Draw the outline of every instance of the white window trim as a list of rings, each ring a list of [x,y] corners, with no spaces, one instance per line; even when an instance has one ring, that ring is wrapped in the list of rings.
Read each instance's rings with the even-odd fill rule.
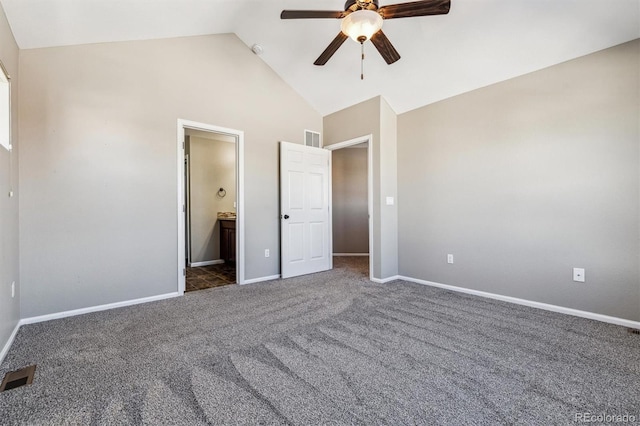
[[[4,65],[0,60],[0,70],[2,74],[0,77],[3,81],[5,78],[8,86],[8,136],[7,145],[6,145],[0,141],[0,146],[7,150],[11,153],[12,147],[12,118],[11,87],[11,77]]]

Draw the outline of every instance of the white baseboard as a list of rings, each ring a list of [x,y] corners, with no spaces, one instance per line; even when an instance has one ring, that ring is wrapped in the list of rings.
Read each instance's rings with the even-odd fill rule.
[[[368,258],[369,254],[370,253],[333,253],[333,256],[367,256]]]
[[[90,313],[145,303],[156,301],[182,296],[182,293],[177,292],[137,299],[130,300],[108,304],[101,305],[56,313],[33,317],[21,319],[18,325],[32,324],[51,320],[58,319]]]
[[[252,284],[261,282],[274,280],[279,279],[282,277],[278,274],[279,275],[275,275],[262,277],[246,280],[242,283],[239,283],[243,285],[248,284]]]
[[[507,302],[536,308],[559,313],[590,319],[636,329],[640,329],[640,322],[586,311],[538,302],[507,296],[443,284],[414,278],[403,276],[399,276],[395,278],[402,280],[458,292]]]
[[[403,278],[397,275],[396,275],[394,276],[393,276],[382,279],[371,277],[370,276],[370,281],[383,284],[386,283],[400,279],[402,279]]]
[[[218,264],[223,264],[226,262],[222,259],[218,259],[216,260],[197,262],[190,263],[188,266],[191,267],[200,267],[213,265]]]
[[[4,360],[4,359],[10,348],[21,325],[21,322],[18,322],[14,328],[9,338],[4,346],[0,352],[0,365]]]

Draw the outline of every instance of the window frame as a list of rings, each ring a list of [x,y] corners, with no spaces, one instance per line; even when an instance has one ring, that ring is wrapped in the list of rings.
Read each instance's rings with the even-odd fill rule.
[[[0,146],[10,152],[11,152],[12,148],[12,101],[11,103],[12,91],[11,76],[0,59],[0,71],[2,74],[0,77],[5,77],[7,84],[7,94],[8,122],[7,137],[8,137],[6,146],[2,141],[2,138],[0,138]],[[0,82],[0,84],[4,84],[4,82]],[[0,102],[4,102],[1,98]]]

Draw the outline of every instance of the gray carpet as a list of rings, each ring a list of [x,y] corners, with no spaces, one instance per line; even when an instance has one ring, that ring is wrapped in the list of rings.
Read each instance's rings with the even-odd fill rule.
[[[38,365],[34,384],[0,393],[0,424],[341,424],[572,424],[577,413],[640,415],[640,336],[628,333],[625,328],[403,282],[375,284],[366,280],[366,265],[349,268],[351,260],[337,259],[335,270],[304,277],[245,286],[222,287],[190,293],[180,298],[21,327],[5,362],[0,367],[0,374],[33,363]]]

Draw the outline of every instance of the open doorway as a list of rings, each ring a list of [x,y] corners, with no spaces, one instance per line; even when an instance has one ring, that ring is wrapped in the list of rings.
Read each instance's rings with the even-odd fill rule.
[[[178,158],[179,164],[178,187],[178,227],[178,292],[186,292],[239,283],[243,283],[244,269],[244,227],[242,168],[243,132],[234,130],[178,119]]]
[[[186,281],[185,292],[217,287],[236,283],[236,211],[237,201],[236,178],[236,137],[224,134],[194,129],[185,129],[185,187],[186,201],[185,205],[186,263]]]
[[[331,164],[331,189],[332,199],[331,230],[333,268],[345,268],[356,272],[364,276],[372,277],[373,242],[372,221],[371,215],[373,210],[372,199],[372,152],[371,147],[372,137],[369,135],[325,147],[332,151]]]

